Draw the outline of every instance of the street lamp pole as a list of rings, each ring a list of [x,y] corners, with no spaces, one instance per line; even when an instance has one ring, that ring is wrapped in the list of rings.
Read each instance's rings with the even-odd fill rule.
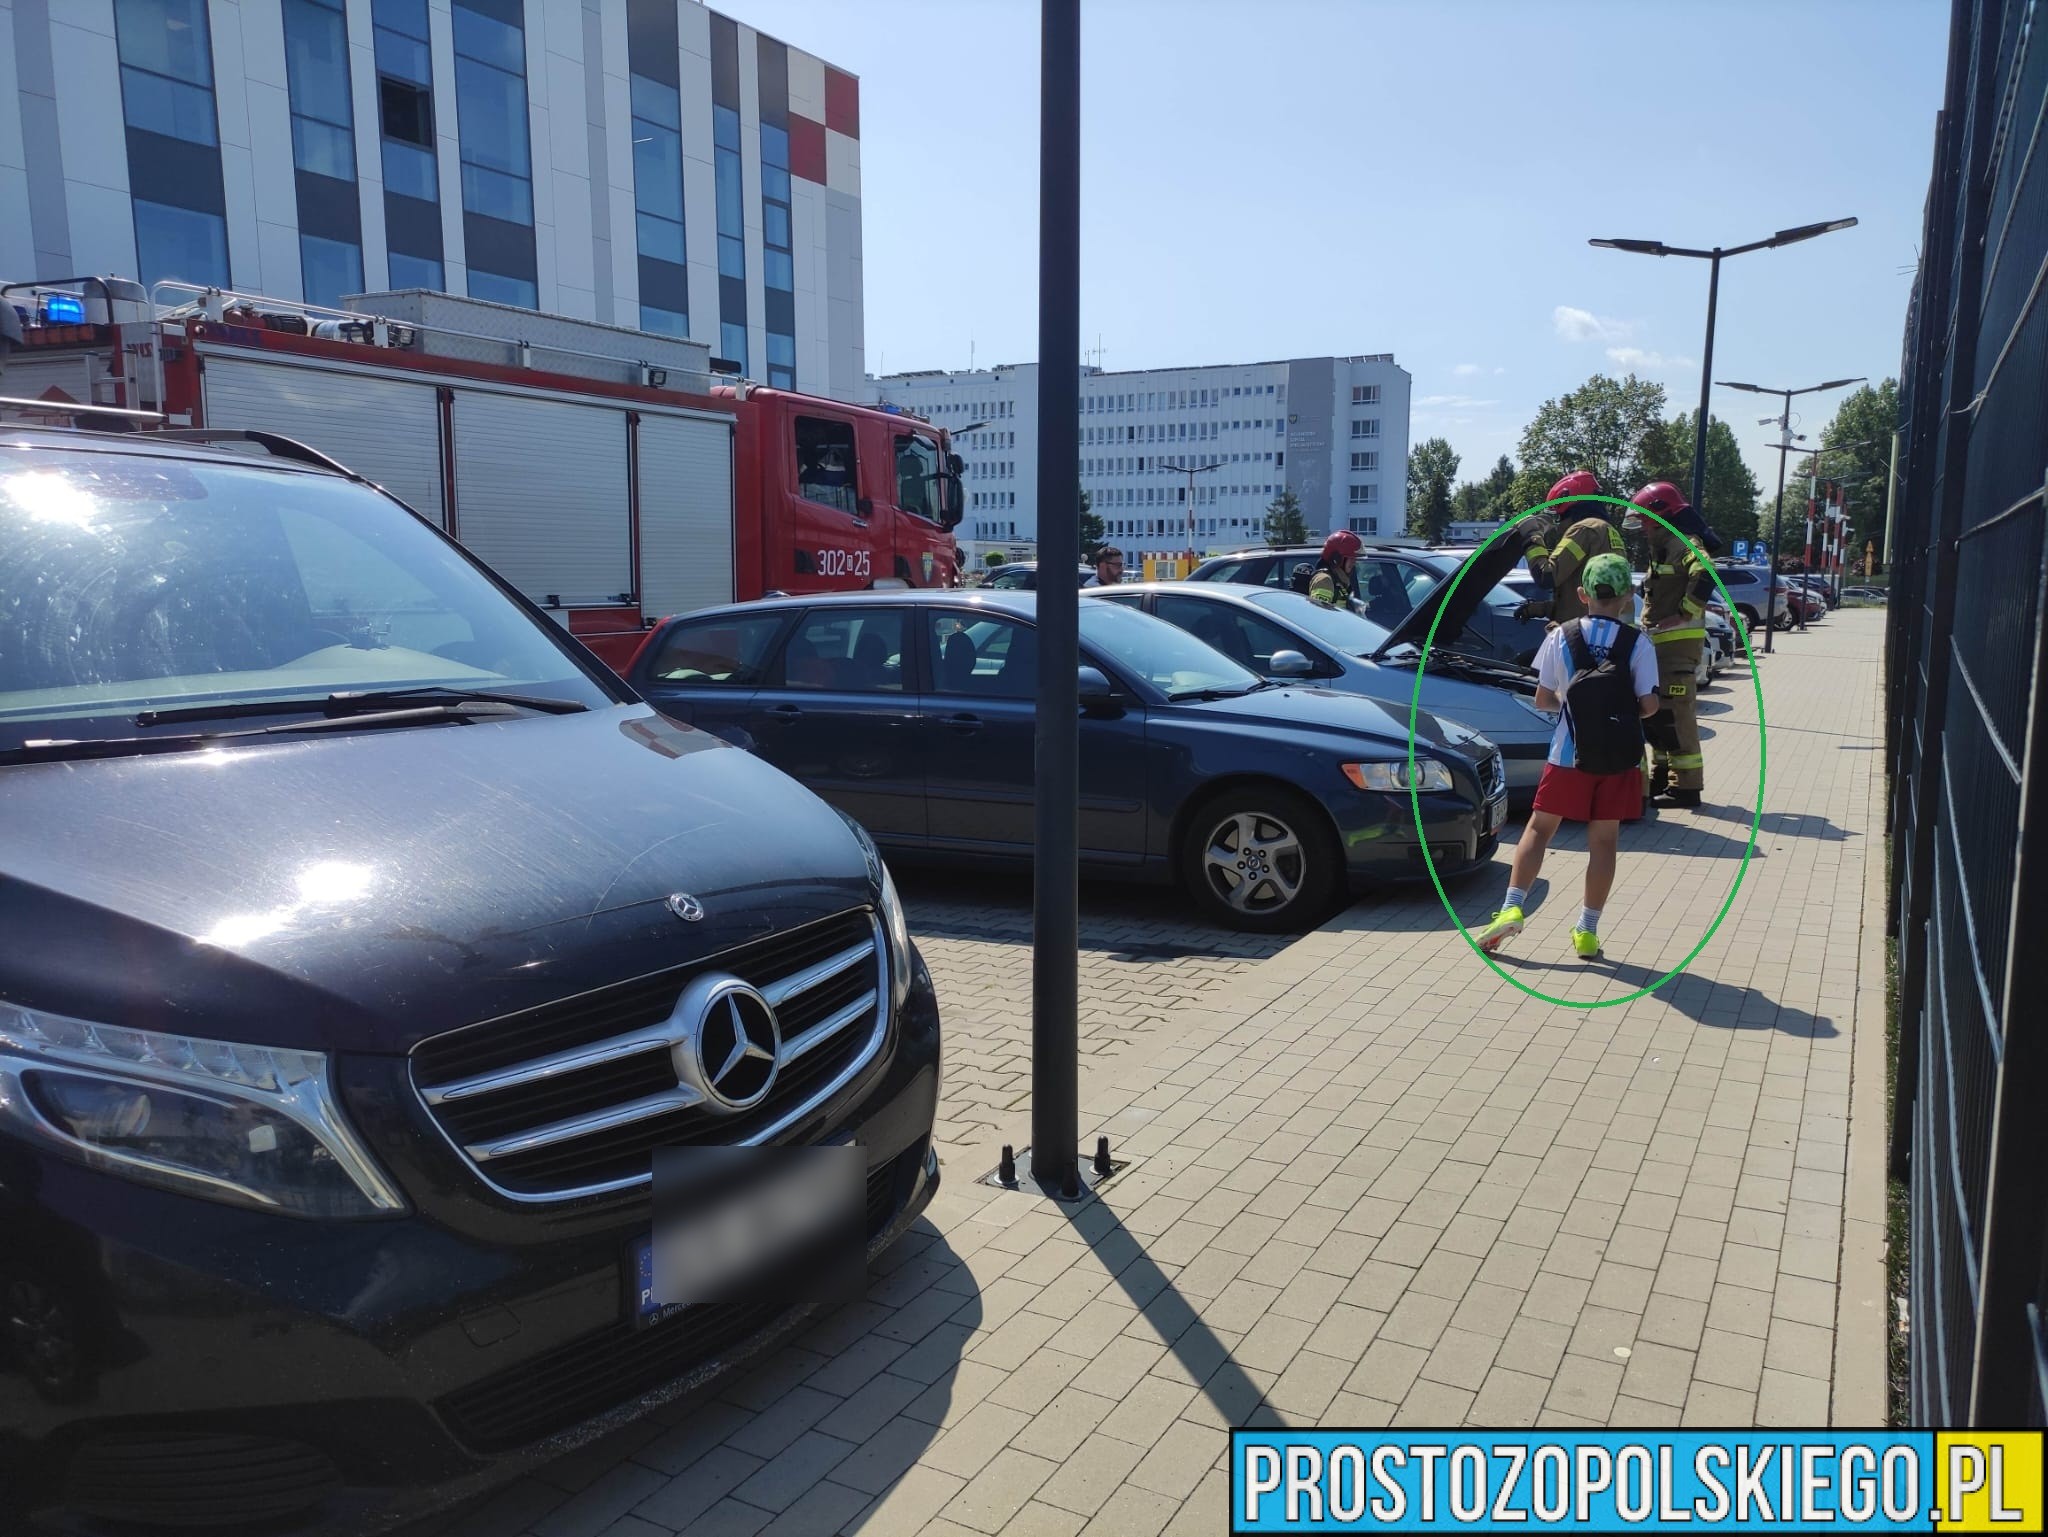
[[[1704,496],[1713,347],[1718,295],[1718,274],[1722,259],[1759,250],[1773,249],[1857,225],[1854,217],[1783,229],[1770,237],[1734,247],[1701,249],[1673,247],[1661,241],[1617,238],[1596,238],[1588,241],[1593,247],[1661,257],[1676,256],[1703,259],[1711,264],[1700,404],[1696,425],[1691,497],[1692,506],[1705,518]]]
[[[1859,377],[1829,381],[1813,386],[1797,388],[1771,388],[1733,381],[1717,381],[1722,387],[1757,394],[1780,396],[1782,401],[1780,442],[1777,446],[1780,456],[1780,469],[1770,554],[1770,572],[1769,595],[1767,600],[1765,650],[1768,655],[1773,651],[1775,605],[1778,589],[1778,552],[1782,531],[1783,497],[1788,454],[1793,449],[1790,422],[1792,399],[1798,395],[1830,391],[1866,381]]]
[[[1187,496],[1187,532],[1188,536],[1187,553],[1191,572],[1197,560],[1196,501],[1196,476],[1222,467],[1222,461],[1200,465],[1184,465],[1177,462],[1163,464],[1162,468],[1178,473],[1183,473],[1188,477]]]

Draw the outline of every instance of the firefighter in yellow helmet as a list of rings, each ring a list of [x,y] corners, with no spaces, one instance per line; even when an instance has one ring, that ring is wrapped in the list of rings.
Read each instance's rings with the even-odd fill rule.
[[[1628,559],[1625,542],[1615,520],[1622,510],[1611,502],[1574,500],[1599,494],[1602,488],[1593,472],[1582,470],[1567,475],[1552,486],[1545,500],[1553,504],[1548,513],[1529,518],[1524,526],[1529,529],[1528,570],[1539,586],[1550,589],[1550,596],[1526,601],[1515,610],[1516,619],[1542,617],[1560,625],[1588,613],[1580,599],[1580,572],[1596,554],[1613,553]],[[1546,548],[1547,538],[1559,525],[1565,528],[1554,547]]]
[[[1658,661],[1659,689],[1665,708],[1645,726],[1652,753],[1648,793],[1678,807],[1699,807],[1703,789],[1703,762],[1695,693],[1695,672],[1706,638],[1704,613],[1716,586],[1707,558],[1665,524],[1703,527],[1682,493],[1668,481],[1646,484],[1631,500],[1638,507],[1658,516],[1655,520],[1631,511],[1623,526],[1646,537],[1650,554],[1643,595],[1642,629],[1653,642]]]

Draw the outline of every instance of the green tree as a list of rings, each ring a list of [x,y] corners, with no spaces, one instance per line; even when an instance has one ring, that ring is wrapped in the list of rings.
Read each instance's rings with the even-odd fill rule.
[[[1520,512],[1522,507],[1514,504],[1513,490],[1517,475],[1516,467],[1508,455],[1501,454],[1483,482],[1479,482],[1484,495],[1478,517],[1484,521],[1502,522]]]
[[[1004,552],[1000,550],[991,550],[984,553],[982,563],[985,569],[993,570],[1003,565],[1006,559]]]
[[[1455,511],[1453,487],[1461,458],[1444,438],[1434,437],[1422,441],[1411,450],[1408,461],[1407,508],[1407,529],[1410,534],[1437,541],[1443,538]]]
[[[1596,374],[1580,387],[1544,404],[1521,436],[1518,456],[1521,467],[1510,483],[1511,516],[1545,500],[1550,486],[1572,470],[1591,469],[1614,494],[1625,496],[1652,476],[1645,473],[1646,464],[1667,456],[1666,396],[1662,385],[1630,375],[1622,380]]]
[[[1839,483],[1851,526],[1848,554],[1860,563],[1867,540],[1882,556],[1888,508],[1893,435],[1898,426],[1898,381],[1889,377],[1876,386],[1865,385],[1842,399],[1833,418],[1820,432],[1823,455],[1802,457],[1788,467],[1786,494],[1786,525],[1799,528],[1798,542],[1803,546],[1805,510],[1815,472]]]
[[[1095,552],[1107,541],[1105,520],[1092,513],[1092,494],[1084,487],[1079,490],[1079,536],[1080,556],[1084,562],[1091,561]]]
[[[1724,539],[1746,536],[1751,510],[1763,491],[1744,459],[1733,429],[1723,420],[1709,416],[1707,465],[1699,512]],[[1645,480],[1668,479],[1690,498],[1696,415],[1682,411],[1666,425],[1658,460],[1645,465]]]
[[[1298,499],[1291,489],[1283,488],[1265,510],[1263,534],[1269,547],[1280,548],[1302,544],[1308,542],[1308,532],[1304,515]]]

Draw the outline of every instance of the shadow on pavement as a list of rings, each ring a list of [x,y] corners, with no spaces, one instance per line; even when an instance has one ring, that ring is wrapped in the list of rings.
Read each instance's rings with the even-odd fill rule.
[[[1079,924],[1081,948],[1121,961],[1148,961],[1188,956],[1261,961],[1277,953],[1299,936],[1244,933],[1206,923],[1175,889],[1104,882],[1083,884]],[[1031,942],[1033,889],[1030,875],[912,867],[891,870],[905,899],[914,937],[969,940],[1029,948]],[[1150,933],[1135,938],[1132,930],[1140,925]]]
[[[1840,1033],[1833,1020],[1790,1005],[1779,1004],[1757,989],[1733,985],[1686,973],[1651,994],[1685,1016],[1710,1027],[1745,1031],[1774,1029],[1790,1035],[1812,1038],[1833,1038]],[[1501,953],[1495,957],[1507,970],[1589,973],[1607,977],[1632,990],[1649,986],[1664,974],[1662,969],[1629,962],[1606,960],[1543,961]]]
[[[1748,848],[1748,815],[1742,816],[1743,834],[1735,837],[1698,825],[1698,817],[1714,821],[1729,820],[1714,814],[1721,808],[1703,807],[1697,810],[1665,809],[1622,826],[1620,852],[1622,862],[1665,854],[1739,860]],[[1549,850],[1583,854],[1587,850],[1583,824],[1565,823],[1552,838]],[[1513,844],[1503,839],[1503,852],[1512,857]],[[1760,847],[1752,857],[1759,860],[1767,857]],[[1764,820],[1764,831],[1771,831],[1769,813]]]
[[[1161,1340],[1229,1427],[1284,1427],[1286,1423],[1223,1343],[1147,1252],[1143,1240],[1126,1229],[1115,1211],[1098,1198],[1072,1213],[1072,1226]]]
[[[1760,832],[1778,835],[1816,838],[1825,841],[1842,841],[1863,835],[1840,828],[1824,815],[1765,811],[1760,818]],[[1747,827],[1757,817],[1754,808],[1712,804],[1706,804],[1683,815]]]

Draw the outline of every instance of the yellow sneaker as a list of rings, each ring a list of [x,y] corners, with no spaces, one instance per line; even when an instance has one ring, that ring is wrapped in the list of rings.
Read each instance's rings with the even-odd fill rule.
[[[1495,951],[1508,939],[1520,934],[1524,927],[1524,914],[1522,908],[1511,906],[1497,912],[1489,924],[1478,937],[1477,942],[1480,948],[1489,953]]]
[[[1602,952],[1598,933],[1574,927],[1571,936],[1571,942],[1576,955],[1583,959],[1595,959],[1600,957]]]

